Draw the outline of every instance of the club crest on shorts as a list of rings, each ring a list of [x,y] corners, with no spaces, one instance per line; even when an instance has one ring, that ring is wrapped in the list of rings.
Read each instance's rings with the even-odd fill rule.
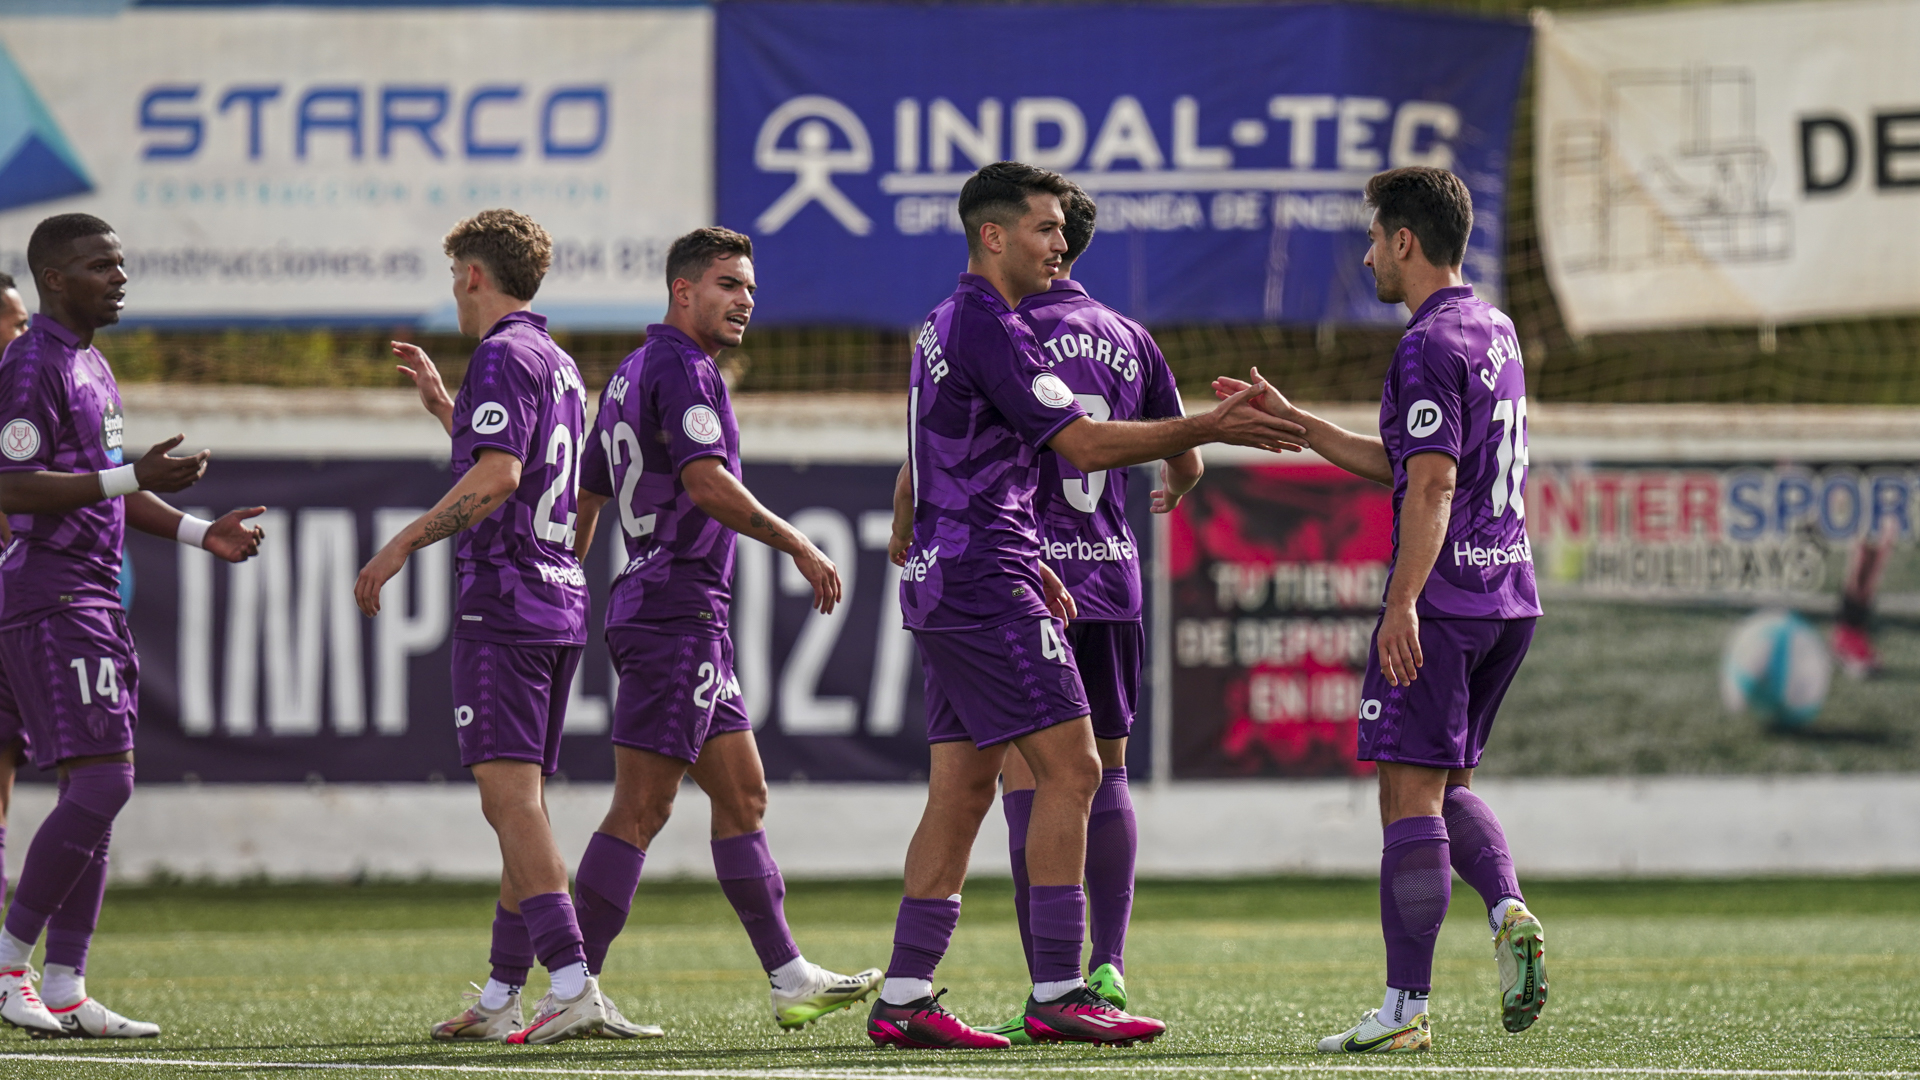
[[[710,445],[719,441],[723,433],[718,414],[709,406],[701,404],[688,408],[683,417],[683,428],[688,437],[701,444]]]
[[[508,411],[498,402],[486,402],[477,407],[472,415],[471,426],[474,433],[480,435],[491,435],[504,430],[508,424]]]
[[[1440,407],[1433,401],[1424,399],[1415,403],[1406,413],[1406,431],[1409,436],[1416,439],[1424,438],[1431,435],[1441,427],[1442,417]]]
[[[1050,373],[1043,373],[1035,378],[1032,385],[1033,394],[1042,404],[1050,408],[1063,409],[1072,404],[1074,400],[1072,392],[1059,377]]]
[[[36,426],[29,419],[19,418],[7,423],[0,431],[0,452],[13,461],[24,461],[36,455],[41,445],[41,435]]]

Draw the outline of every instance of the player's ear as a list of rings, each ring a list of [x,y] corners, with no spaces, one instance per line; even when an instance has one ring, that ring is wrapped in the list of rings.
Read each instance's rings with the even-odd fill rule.
[[[981,243],[984,249],[996,255],[1003,253],[1005,242],[1004,230],[998,222],[988,221],[982,224],[980,228]]]

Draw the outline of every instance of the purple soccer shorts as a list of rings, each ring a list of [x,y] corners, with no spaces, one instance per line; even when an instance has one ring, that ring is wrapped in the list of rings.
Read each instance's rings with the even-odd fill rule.
[[[1023,616],[994,627],[965,631],[913,633],[923,661],[928,743],[970,740],[981,749],[1089,714],[1088,696],[1061,621],[1047,616]]]
[[[518,760],[540,764],[544,776],[556,773],[572,677],[581,660],[584,647],[565,645],[520,645],[455,638],[453,642],[452,679],[456,731],[463,767],[494,760]]]
[[[1423,663],[1411,686],[1392,687],[1380,670],[1376,628],[1363,681],[1358,730],[1358,759],[1449,769],[1476,768],[1500,704],[1524,658],[1533,635],[1536,618],[1499,619],[1424,618],[1419,622]]]
[[[1144,651],[1144,632],[1140,621],[1123,622],[1075,622],[1069,625],[1067,638],[1086,692],[1094,734],[1098,739],[1115,740],[1128,737],[1136,715]]]
[[[67,759],[124,753],[133,750],[137,716],[139,664],[124,610],[117,607],[89,607],[56,611],[32,623],[0,631],[0,661],[12,690],[13,706],[28,741],[33,763],[43,771]]]
[[[735,673],[732,641],[726,633],[709,631],[685,633],[628,626],[609,627],[606,636],[619,678],[611,735],[613,744],[652,752],[693,764],[707,740],[725,733],[752,730]]]

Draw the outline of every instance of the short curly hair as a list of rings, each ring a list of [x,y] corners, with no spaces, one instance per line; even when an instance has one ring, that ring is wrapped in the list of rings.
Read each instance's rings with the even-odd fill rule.
[[[666,261],[665,274],[667,287],[671,290],[674,281],[684,279],[696,283],[701,280],[714,262],[722,258],[739,256],[751,259],[753,255],[753,244],[750,236],[722,227],[703,227],[680,237],[671,245]]]
[[[1095,201],[1079,185],[1070,183],[1071,190],[1061,199],[1065,222],[1062,231],[1068,247],[1062,258],[1063,264],[1072,265],[1086,252],[1096,231],[1097,208]]]
[[[484,266],[502,292],[522,301],[533,300],[552,261],[552,241],[550,235],[530,217],[510,209],[488,209],[458,223],[446,236],[442,244],[445,255],[457,261],[476,262]]]

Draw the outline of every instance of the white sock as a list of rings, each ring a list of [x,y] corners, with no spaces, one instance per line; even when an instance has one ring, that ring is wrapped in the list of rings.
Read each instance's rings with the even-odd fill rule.
[[[25,942],[0,929],[0,971],[15,971],[23,969],[29,965],[35,946],[33,942]]]
[[[1035,1001],[1043,1003],[1055,1001],[1079,987],[1085,985],[1085,979],[1077,977],[1069,980],[1050,982],[1038,982],[1033,984],[1032,996]]]
[[[882,988],[881,997],[886,1003],[894,1005],[905,1005],[932,995],[932,982],[925,979],[895,978],[889,977]]]
[[[78,1003],[86,997],[85,980],[72,966],[57,964],[47,964],[39,993],[44,1003],[51,1008],[66,1008]]]
[[[1506,897],[1496,902],[1489,912],[1489,920],[1491,931],[1497,935],[1508,911],[1513,907],[1521,903],[1518,898]]]
[[[801,955],[768,973],[773,990],[785,993],[793,993],[805,987],[811,980],[814,966]]]
[[[522,987],[489,978],[482,991],[479,1004],[482,1009],[489,1011],[498,1011],[507,1005],[511,996],[519,992]]]
[[[1389,1027],[1397,1027],[1406,1023],[1422,1013],[1428,1012],[1429,992],[1393,988],[1389,986],[1386,990],[1384,1001],[1377,1018],[1380,1023]]]
[[[570,1001],[579,997],[585,991],[587,979],[591,976],[583,962],[567,965],[549,972],[552,991],[559,1000]]]

